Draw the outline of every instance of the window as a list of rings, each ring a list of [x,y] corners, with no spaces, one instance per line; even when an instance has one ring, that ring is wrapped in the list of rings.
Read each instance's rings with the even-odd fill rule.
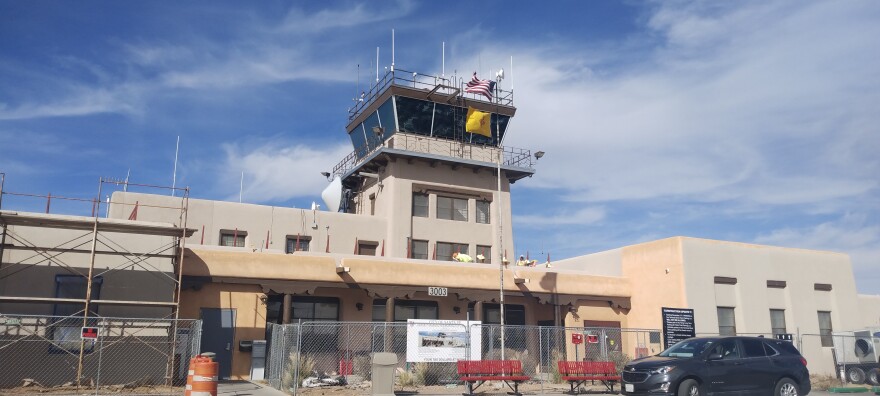
[[[446,197],[438,196],[437,199],[437,218],[442,219],[460,221],[468,221],[468,199]]]
[[[245,239],[248,232],[242,231],[221,231],[220,236],[220,246],[237,247],[245,247]]]
[[[728,339],[714,344],[710,350],[709,355],[716,354],[721,356],[722,360],[738,359],[740,356],[736,341],[733,339]]]
[[[451,243],[441,242],[436,242],[436,260],[447,261],[452,260],[452,255],[455,253],[461,253],[468,254],[468,244]]]
[[[785,311],[780,309],[770,309],[770,314],[772,333],[774,336],[778,334],[783,334],[787,333],[786,328]]]
[[[523,305],[506,304],[504,306],[505,313],[505,326],[512,326],[506,329],[506,348],[521,350],[525,350],[526,336],[526,328],[521,326],[526,325],[525,313],[525,309]],[[500,304],[491,304],[483,303],[483,324],[500,324]],[[492,341],[486,337],[492,331],[484,332],[483,345],[491,345]]]
[[[394,313],[394,322],[405,322],[409,319],[438,319],[438,305],[436,301],[401,300],[395,300]]]
[[[743,346],[743,350],[745,357],[749,358],[756,357],[763,357],[767,355],[765,351],[763,343],[761,340],[757,339],[744,338],[742,341]]]
[[[478,255],[482,255],[484,258],[483,262],[490,262],[491,260],[492,255],[491,250],[491,246],[485,245],[476,245],[476,254]]]
[[[732,336],[736,335],[735,317],[734,308],[730,307],[718,307],[717,312],[719,327],[719,334],[723,336]]]
[[[309,248],[311,237],[307,236],[295,236],[297,237],[288,236],[286,240],[286,247],[285,251],[289,254],[298,251],[309,251]]]
[[[417,217],[428,217],[428,212],[429,198],[427,194],[417,193],[413,193],[413,199],[412,216]]]
[[[833,332],[831,316],[831,313],[827,311],[818,311],[819,329],[820,336],[821,340],[821,345],[824,347],[833,347],[832,332]]]
[[[357,254],[359,255],[372,256],[376,256],[377,248],[379,244],[375,242],[359,241],[358,243]]]
[[[476,203],[476,223],[489,224],[490,222],[490,202],[486,201],[478,200]]]
[[[411,253],[411,257],[414,259],[428,259],[428,241],[424,240],[412,240]]]
[[[386,322],[386,313],[387,299],[374,299],[372,306],[372,322]]]
[[[54,320],[49,329],[51,333],[50,337],[54,344],[50,346],[50,351],[73,351],[78,352],[80,348],[83,320],[82,303],[74,303],[68,304],[60,303],[53,306],[53,315],[65,317]],[[87,281],[86,277],[75,275],[56,275],[55,280],[56,285],[55,298],[85,299],[87,290]],[[92,282],[91,299],[99,299],[103,277],[94,277]],[[90,304],[89,317],[97,316],[97,305]],[[85,343],[85,352],[91,352],[94,346],[94,341]],[[97,323],[97,318],[91,318],[88,325],[94,327]]]
[[[306,322],[325,321],[334,322],[339,320],[339,299],[330,297],[292,296],[291,317],[292,322]],[[303,346],[306,351],[315,353],[320,352],[332,352],[338,350],[338,336],[339,330],[336,326],[330,325],[316,325],[312,326],[303,326],[302,333],[303,339],[312,339],[317,341]]]

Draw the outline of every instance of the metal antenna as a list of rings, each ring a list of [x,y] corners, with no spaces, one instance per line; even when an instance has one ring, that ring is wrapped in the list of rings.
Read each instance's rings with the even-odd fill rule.
[[[177,141],[175,153],[175,157],[173,171],[173,179],[172,183],[171,196],[173,197],[175,196],[176,176],[176,172],[178,159],[179,149],[180,136],[178,134],[177,139]]]

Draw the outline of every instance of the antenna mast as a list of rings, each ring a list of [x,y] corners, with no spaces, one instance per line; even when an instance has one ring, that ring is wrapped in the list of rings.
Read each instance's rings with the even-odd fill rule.
[[[395,58],[395,32],[393,28],[392,31],[392,56],[391,71],[394,72]]]
[[[177,139],[177,141],[175,153],[175,157],[173,171],[173,179],[172,183],[171,196],[173,197],[175,196],[176,178],[176,171],[178,159],[179,149],[180,136],[178,134]],[[126,185],[127,187],[127,182]]]

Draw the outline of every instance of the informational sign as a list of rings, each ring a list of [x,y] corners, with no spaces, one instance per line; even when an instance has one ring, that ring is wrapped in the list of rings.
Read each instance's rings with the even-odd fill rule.
[[[82,331],[81,336],[83,340],[97,340],[98,336],[98,328],[96,327],[82,327]]]
[[[573,344],[578,345],[583,343],[584,339],[583,334],[579,333],[573,333],[571,337],[571,340]]]
[[[793,340],[793,335],[789,333],[779,333],[781,334],[776,334],[775,337],[776,339],[786,341],[792,342]]]
[[[448,296],[448,288],[442,287],[428,287],[428,295],[431,296]]]
[[[669,308],[663,307],[662,312],[664,340],[664,349],[668,348],[678,342],[696,336],[694,318],[694,313],[693,309],[679,308]]]
[[[596,334],[587,334],[587,342],[591,344],[598,344],[599,342],[599,336]]]
[[[407,341],[406,362],[455,362],[459,360],[481,360],[481,321],[430,320],[411,319],[407,320]]]

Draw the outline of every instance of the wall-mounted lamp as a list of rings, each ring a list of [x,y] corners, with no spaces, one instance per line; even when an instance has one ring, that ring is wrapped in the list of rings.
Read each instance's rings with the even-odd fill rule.
[[[534,155],[536,159],[541,159],[545,154],[545,152],[543,151],[536,151]]]
[[[267,305],[268,297],[267,295],[263,294],[259,296],[259,299],[262,304],[263,305]]]
[[[329,180],[331,179],[331,173],[326,171],[324,171],[320,174]]]
[[[457,306],[454,306],[453,308],[453,312],[456,314],[460,314],[461,310],[461,308]]]
[[[358,311],[362,311],[364,307],[365,306],[361,303],[359,302],[355,304],[356,308]]]

